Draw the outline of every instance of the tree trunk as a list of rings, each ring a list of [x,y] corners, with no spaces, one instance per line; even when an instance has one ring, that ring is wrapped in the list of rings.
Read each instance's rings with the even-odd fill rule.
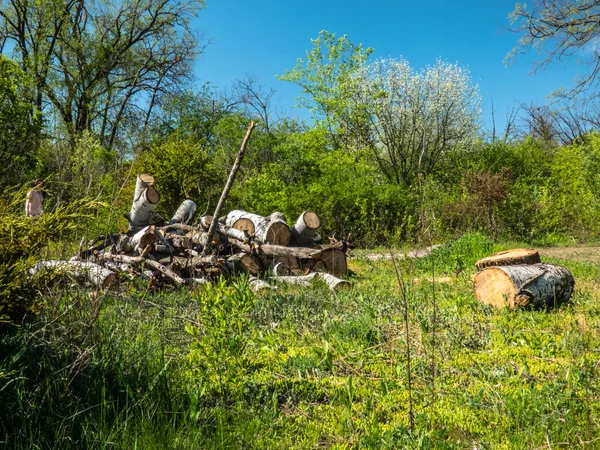
[[[481,259],[476,262],[476,266],[479,272],[480,271],[487,267],[500,266],[506,266],[526,264],[536,264],[541,263],[540,257],[538,252],[532,249],[514,249],[511,250],[499,252],[491,256]]]
[[[133,231],[137,231],[146,226],[152,224],[152,214],[160,199],[158,192],[154,189],[154,178],[149,175],[143,174],[138,176],[135,189],[133,202],[130,211],[126,216],[129,222],[129,229]]]
[[[489,267],[476,274],[474,281],[475,295],[481,303],[492,305],[499,308],[507,306],[512,309],[518,306],[532,305],[536,307],[553,307],[567,302],[571,297],[574,287],[574,279],[570,272],[563,267],[551,264],[540,264]]]
[[[188,224],[191,220],[196,210],[196,206],[195,202],[189,199],[185,199],[181,204],[170,221],[170,224],[180,223],[183,224]]]
[[[284,246],[289,244],[291,237],[291,232],[286,222],[277,216],[264,217],[259,215],[239,210],[235,210],[227,214],[226,225],[232,228],[247,232],[255,237],[258,242]]]
[[[320,219],[317,214],[311,211],[304,211],[298,218],[291,230],[292,238],[294,242],[300,245],[307,245],[315,241],[319,241],[321,237],[317,231],[321,224]]]
[[[350,286],[349,282],[338,278],[330,274],[325,274],[313,272],[307,275],[301,276],[273,276],[268,278],[279,283],[304,286],[308,286],[315,280],[321,279],[325,281],[329,288],[334,291],[344,287]]]
[[[243,251],[253,253],[270,256],[279,256],[286,257],[290,256],[301,259],[308,259],[319,260],[322,254],[332,249],[340,250],[341,243],[331,246],[325,248],[317,249],[298,247],[287,247],[278,245],[266,244],[259,244],[255,242],[250,243],[246,243],[231,237],[227,237],[227,242]]]
[[[35,275],[47,270],[55,270],[65,272],[71,274],[80,279],[85,279],[93,284],[98,288],[105,289],[118,282],[118,274],[95,263],[78,261],[60,261],[51,260],[38,263],[28,270],[30,275]]]

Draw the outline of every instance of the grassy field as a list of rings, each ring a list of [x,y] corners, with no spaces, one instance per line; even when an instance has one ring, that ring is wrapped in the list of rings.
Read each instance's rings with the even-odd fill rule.
[[[92,293],[67,285],[40,286],[40,315],[34,323],[12,328],[0,341],[0,440],[5,448],[137,448],[141,449],[242,448],[320,448],[519,449],[600,448],[600,327],[600,261],[581,252],[542,252],[543,260],[566,266],[575,276],[576,288],[571,304],[554,311],[498,311],[477,304],[471,287],[475,260],[513,244],[499,245],[471,234],[436,251],[433,257],[399,262],[398,271],[406,289],[401,290],[391,261],[372,262],[358,254],[350,262],[352,289],[332,294],[323,284],[307,289],[282,289],[262,295],[251,294],[242,278],[232,284],[218,283],[206,289],[147,292],[145,283],[125,284],[120,292]],[[442,277],[450,278],[449,282],[431,283]]]

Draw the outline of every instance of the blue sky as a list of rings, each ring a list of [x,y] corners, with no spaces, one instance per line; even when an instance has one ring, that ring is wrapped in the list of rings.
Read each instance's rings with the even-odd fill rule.
[[[212,41],[201,60],[196,65],[196,76],[200,82],[209,81],[219,88],[228,88],[235,80],[247,74],[257,77],[260,84],[277,90],[274,99],[280,115],[306,117],[306,113],[294,108],[294,100],[301,92],[294,84],[277,80],[276,76],[292,68],[299,57],[304,58],[311,45],[311,41],[322,29],[340,35],[347,34],[351,42],[375,49],[372,59],[403,56],[416,70],[432,63],[439,57],[469,69],[473,81],[479,84],[484,99],[483,116],[485,128],[491,128],[491,98],[494,104],[497,129],[504,125],[507,112],[517,103],[542,102],[553,90],[570,85],[579,68],[575,63],[553,66],[532,77],[533,62],[542,58],[534,53],[517,59],[515,63],[506,67],[503,61],[518,39],[518,35],[504,29],[510,25],[508,15],[514,9],[515,1],[500,0],[412,1],[372,0],[365,2],[333,0],[276,1],[206,0],[207,4],[193,24],[194,28]]]

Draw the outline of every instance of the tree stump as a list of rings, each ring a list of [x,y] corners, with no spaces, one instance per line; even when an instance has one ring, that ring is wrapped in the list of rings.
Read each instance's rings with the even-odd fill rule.
[[[130,211],[126,216],[129,223],[129,229],[133,231],[137,231],[152,223],[152,214],[160,199],[158,192],[154,189],[154,178],[146,174],[142,174],[138,176],[135,189],[133,202]]]
[[[247,232],[255,237],[258,242],[284,246],[289,244],[291,237],[291,232],[286,222],[278,215],[266,217],[240,210],[235,210],[227,214],[226,225],[232,228]]]
[[[481,259],[476,262],[476,266],[479,272],[480,271],[487,267],[500,266],[507,266],[525,264],[536,264],[541,263],[539,254],[536,250],[530,249],[522,249],[516,249],[499,252],[491,256]]]
[[[566,303],[571,297],[574,287],[574,280],[572,274],[565,268],[557,265],[543,263],[539,264],[487,267],[475,275],[474,282],[474,287],[477,300],[482,303],[492,305],[499,308],[506,307],[513,309],[518,306],[553,307]]]

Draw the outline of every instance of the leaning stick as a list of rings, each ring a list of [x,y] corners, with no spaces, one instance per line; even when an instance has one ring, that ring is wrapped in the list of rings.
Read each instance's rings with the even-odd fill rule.
[[[233,183],[233,182],[241,164],[246,148],[252,132],[256,125],[254,121],[251,121],[249,125],[245,136],[242,142],[240,150],[237,155],[227,181],[213,215],[213,218],[219,217]],[[203,254],[207,254],[210,248],[210,244],[216,227],[217,221],[213,220],[207,233],[206,240],[206,244],[203,250]]]

